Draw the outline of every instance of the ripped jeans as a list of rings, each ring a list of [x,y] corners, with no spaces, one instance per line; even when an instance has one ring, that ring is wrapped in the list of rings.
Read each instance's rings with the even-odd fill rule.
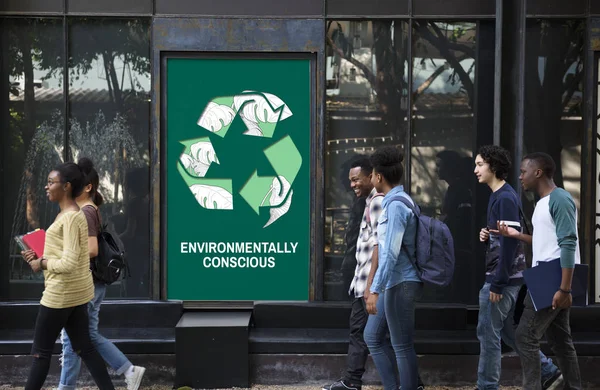
[[[40,305],[35,327],[35,331],[32,349],[33,361],[26,384],[25,390],[40,390],[44,384],[50,367],[50,361],[55,343],[63,327],[69,335],[75,349],[87,367],[97,386],[101,390],[115,390],[104,362],[90,340],[87,307],[86,303],[75,307],[59,309],[53,309]]]

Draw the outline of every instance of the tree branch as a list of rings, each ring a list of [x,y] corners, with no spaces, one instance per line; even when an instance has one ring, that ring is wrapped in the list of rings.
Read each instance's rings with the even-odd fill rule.
[[[327,42],[333,49],[339,55],[343,58],[351,63],[356,67],[360,69],[371,85],[371,86],[375,87],[376,83],[376,78],[372,71],[365,65],[356,59],[351,57],[347,57],[341,49],[337,47],[331,38],[327,35]]]
[[[442,66],[438,67],[413,93],[413,105],[418,98],[424,91],[428,89],[438,76],[439,77],[449,67],[449,63],[445,62]],[[468,55],[464,55],[456,59],[460,62],[469,57]]]
[[[476,56],[475,50],[465,45],[451,42],[447,40],[447,45],[449,50],[458,51],[465,53],[468,57],[475,58]]]
[[[468,75],[460,64],[460,61],[452,54],[448,48],[448,40],[434,23],[429,24],[436,33],[437,37],[427,28],[427,23],[424,25],[419,23],[419,30],[422,36],[436,46],[442,55],[457,73],[461,81],[469,96],[470,105],[472,106],[473,102],[473,94],[474,88],[473,83]]]

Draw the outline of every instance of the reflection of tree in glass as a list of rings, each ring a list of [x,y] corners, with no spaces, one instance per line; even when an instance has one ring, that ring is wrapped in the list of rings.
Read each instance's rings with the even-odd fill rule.
[[[91,126],[109,132],[116,131],[113,136],[124,135],[119,129],[125,129],[130,137],[121,137],[115,146],[107,140],[111,133],[98,134],[95,140],[74,141],[79,146],[74,149],[85,149],[81,142],[93,142],[94,147],[111,144],[112,148],[105,158],[112,158],[111,174],[115,184],[113,194],[105,194],[117,198],[120,183],[124,182],[124,172],[132,166],[133,159],[139,164],[143,155],[147,153],[147,144],[135,145],[129,130],[147,132],[147,128],[136,126],[136,109],[141,102],[147,102],[149,86],[142,85],[136,74],[149,79],[150,68],[149,49],[149,25],[147,20],[104,19],[83,18],[71,20],[71,32],[69,36],[69,84],[71,85],[94,69],[94,63],[101,64],[104,70],[111,107],[108,120],[115,119],[112,124],[99,125],[98,120],[105,122],[104,115],[91,114]],[[9,55],[9,76],[14,79],[23,77],[23,91],[11,87],[10,93],[17,96],[23,93],[23,114],[10,107],[10,131],[13,144],[32,150],[31,144],[37,132],[41,131],[39,125],[44,120],[50,119],[39,114],[41,101],[36,103],[34,84],[34,70],[47,72],[42,81],[53,78],[62,84],[64,68],[63,35],[62,19],[32,19],[12,20],[4,25],[4,32],[8,37],[6,51]],[[26,214],[30,225],[39,225],[39,212],[36,205],[44,201],[36,190],[38,177],[26,169],[22,176],[30,178],[27,182],[27,209]],[[58,135],[57,151],[63,152],[63,127],[54,118],[46,128],[53,128]],[[82,129],[90,130],[90,124],[82,126],[71,122],[71,137],[77,138]],[[24,166],[23,160],[28,150],[21,150],[13,161],[17,167]],[[117,73],[116,63],[122,63],[121,74]],[[134,145],[139,151],[134,151],[127,142]],[[43,170],[49,169],[44,165]]]
[[[525,134],[524,141],[527,152],[542,151],[551,155],[557,166],[554,180],[558,186],[563,186],[563,176],[561,154],[565,147],[582,144],[582,131],[565,131],[567,126],[580,124],[579,129],[583,130],[582,121],[562,121],[563,117],[580,117],[582,113],[581,97],[584,66],[584,58],[585,22],[578,20],[567,21],[561,20],[535,20],[528,23],[526,42],[525,101]]]
[[[6,161],[10,161],[12,167],[24,167],[28,153],[28,148],[41,121],[36,112],[34,70],[47,70],[48,73],[42,80],[52,77],[52,70],[60,67],[64,58],[61,41],[62,34],[61,19],[44,19],[28,18],[7,20],[3,24],[3,34],[7,37],[3,52],[7,54],[8,71],[9,79],[22,79],[23,83],[22,91],[14,85],[10,85],[10,95],[15,96],[23,95],[23,104],[22,109],[15,105],[9,105],[9,138],[12,145],[11,151]],[[45,176],[41,178],[34,174],[36,166],[28,163],[28,168],[24,172],[19,169],[10,170],[6,177],[8,186],[15,185],[24,177],[28,178],[27,185],[22,191],[26,193],[27,201],[23,211],[27,216],[27,220],[31,227],[39,227],[40,221],[37,197],[41,195],[36,191],[38,181],[45,182]]]
[[[64,55],[61,42],[62,34],[61,19],[27,19],[20,19],[6,23],[4,31],[8,38],[7,55],[9,67],[8,71],[11,78],[23,77],[24,96],[23,120],[25,124],[22,133],[24,144],[28,144],[32,137],[35,130],[35,110],[34,69],[49,71],[42,81],[51,78],[56,72],[61,73]],[[11,87],[11,94],[18,96],[20,92],[15,87]]]
[[[327,27],[328,33],[335,23],[334,29],[327,36],[327,44],[333,51],[335,61],[339,63],[340,59],[346,60],[359,69],[375,91],[377,95],[379,107],[383,113],[385,126],[389,129],[389,133],[399,138],[404,138],[404,118],[406,114],[406,107],[402,103],[408,90],[407,76],[405,68],[408,60],[408,39],[407,24],[402,22],[386,21],[372,21],[374,35],[373,50],[376,61],[376,69],[373,70],[362,62],[355,58],[353,44],[345,34],[340,23],[330,21]]]
[[[20,176],[15,202],[11,230],[11,237],[18,234],[22,234],[34,228],[42,228],[48,226],[56,215],[56,208],[47,199],[45,193],[46,179],[50,169],[63,161],[62,150],[62,144],[63,140],[62,133],[63,126],[62,117],[59,112],[55,112],[52,122],[44,122],[38,127],[32,140],[28,144],[23,165],[16,165],[12,170]],[[16,248],[11,240],[11,251]]]
[[[122,21],[105,18],[82,18],[71,21],[69,49],[69,79],[70,84],[84,76],[93,68],[93,63],[97,60],[102,62],[106,76],[107,85],[111,100],[115,105],[117,112],[123,112],[126,94],[136,94],[136,89],[140,91],[148,90],[130,73],[149,76],[150,72],[149,26],[147,21],[143,19],[135,19]],[[115,63],[119,58],[124,65],[119,76]],[[124,88],[126,76],[132,88],[125,93]],[[130,74],[125,74],[128,69]]]
[[[123,176],[116,175],[117,172],[125,172],[131,168],[139,166],[142,158],[133,138],[128,124],[124,118],[118,113],[112,121],[108,121],[102,112],[98,112],[92,121],[82,124],[75,119],[71,119],[70,143],[72,154],[75,161],[82,157],[93,157],[95,167],[101,179],[99,189],[105,198],[105,202],[115,204],[123,199],[122,189],[125,180]],[[115,155],[115,151],[121,151],[121,155]]]
[[[111,204],[116,208],[123,199],[122,189],[124,178],[115,177],[114,173],[117,169],[117,164],[121,164],[124,171],[138,165],[141,158],[128,128],[123,118],[117,115],[114,121],[108,122],[100,111],[93,121],[82,125],[77,120],[71,120],[71,133],[70,144],[75,161],[80,157],[93,157],[96,168],[100,176],[100,191],[103,195],[106,203]],[[38,127],[32,140],[28,145],[13,221],[12,234],[21,233],[30,229],[47,226],[51,217],[48,213],[38,212],[34,213],[33,210],[46,210],[50,207],[45,196],[46,175],[50,169],[59,163],[64,161],[63,144],[63,117],[59,111],[55,111],[52,120],[44,122]],[[114,150],[120,145],[123,149],[127,157],[123,159],[114,158]],[[38,177],[34,178],[31,172],[36,172]]]
[[[334,53],[334,63],[339,64],[340,59],[344,59],[360,70],[376,92],[379,106],[384,116],[384,122],[392,134],[403,138],[402,130],[407,107],[405,101],[409,86],[407,80],[408,48],[408,24],[397,21],[373,21],[373,51],[377,68],[373,70],[355,57],[353,44],[345,34],[340,23],[329,21],[327,28],[327,43]],[[473,70],[473,66],[465,70],[459,62],[467,58],[476,58],[471,44],[464,44],[465,39],[474,41],[474,23],[466,25],[415,21],[415,33],[413,37],[417,42],[419,37],[426,41],[438,53],[431,53],[431,56],[442,57],[446,62],[436,68],[435,72],[420,85],[413,89],[413,104],[448,67],[453,69],[449,82],[461,81],[463,91],[468,94],[471,107],[473,99],[473,83],[470,76]],[[445,32],[441,27],[445,25]]]
[[[469,106],[473,108],[474,90],[471,74],[474,69],[475,61],[467,70],[460,64],[463,60],[476,57],[473,47],[475,40],[475,24],[471,23],[463,25],[459,23],[440,23],[421,21],[416,21],[414,38],[417,46],[422,40],[428,44],[416,48],[424,53],[428,54],[429,60],[436,65],[433,58],[443,58],[446,62],[437,68],[430,77],[413,91],[413,104],[420,96],[446,69],[451,68],[453,72],[449,75],[448,82],[452,85],[460,83],[461,90],[469,96]],[[425,62],[425,56],[420,60]],[[429,50],[428,45],[433,49]]]

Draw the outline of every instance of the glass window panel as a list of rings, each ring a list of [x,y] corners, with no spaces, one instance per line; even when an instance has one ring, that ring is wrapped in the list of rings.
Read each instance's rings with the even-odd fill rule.
[[[69,21],[69,62],[70,152],[75,160],[84,156],[92,159],[100,175],[100,191],[104,198],[104,203],[100,208],[103,220],[120,238],[124,244],[131,273],[131,277],[111,285],[107,293],[109,297],[148,298],[151,292],[150,226],[149,183],[150,91],[150,54],[149,19],[91,18],[77,18]]]
[[[596,125],[596,174],[595,178],[596,192],[595,196],[596,204],[595,210],[596,214],[596,226],[594,230],[595,238],[594,252],[595,254],[595,296],[595,302],[600,304],[600,272],[597,271],[600,270],[600,228],[599,230],[600,222],[600,150],[598,140],[600,136],[600,57],[596,52],[595,60],[596,58],[596,108],[595,115]]]
[[[477,24],[464,22],[436,22],[415,20],[413,39],[413,82],[412,86],[413,106],[413,122],[411,152],[411,195],[425,214],[443,220],[448,226],[454,238],[456,262],[454,279],[450,287],[443,289],[425,289],[424,301],[447,302],[474,302],[479,287],[475,285],[476,272],[473,239],[476,234],[473,224],[473,196],[476,182],[473,172],[473,151],[476,133],[474,117],[475,83],[476,64],[475,59]]]
[[[43,288],[43,274],[32,274],[31,269],[22,259],[13,237],[36,228],[47,228],[52,222],[58,211],[57,205],[48,203],[44,189],[49,169],[63,161],[64,128],[63,121],[63,30],[62,19],[12,18],[2,20],[3,54],[4,60],[0,84],[2,88],[2,123],[6,125],[0,152],[3,167],[2,178],[3,235],[1,241],[0,283],[3,293],[1,299],[39,299]]]
[[[348,300],[348,289],[356,267],[355,251],[357,232],[364,208],[364,199],[357,198],[350,189],[348,180],[350,164],[353,159],[369,154],[381,145],[397,145],[403,149],[405,142],[407,127],[408,77],[408,23],[397,20],[380,20],[376,21],[329,21],[327,28],[326,102],[327,106],[327,144],[325,160],[326,166],[326,202],[324,276],[324,299],[329,300]]]
[[[556,184],[570,192],[579,208],[581,197],[581,149],[584,131],[583,115],[584,45],[586,34],[586,22],[579,20],[556,20],[528,20],[526,35],[525,110],[524,154],[535,152],[546,152],[555,160],[557,168],[554,179]],[[526,193],[524,197],[524,206],[526,213],[532,214],[534,198],[533,193]]]

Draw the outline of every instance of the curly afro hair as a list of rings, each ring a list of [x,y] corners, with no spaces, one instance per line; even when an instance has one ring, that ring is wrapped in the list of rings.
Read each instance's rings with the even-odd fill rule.
[[[384,146],[379,148],[371,155],[370,160],[374,170],[385,178],[386,181],[392,185],[396,185],[400,183],[403,177],[404,172],[404,168],[402,164],[404,156],[401,150],[394,146]]]
[[[508,176],[509,171],[511,167],[511,158],[509,152],[505,149],[499,146],[495,145],[487,145],[481,147],[478,152],[478,156],[479,154],[485,162],[489,164],[491,171],[495,174],[496,178],[502,180],[506,180]]]

